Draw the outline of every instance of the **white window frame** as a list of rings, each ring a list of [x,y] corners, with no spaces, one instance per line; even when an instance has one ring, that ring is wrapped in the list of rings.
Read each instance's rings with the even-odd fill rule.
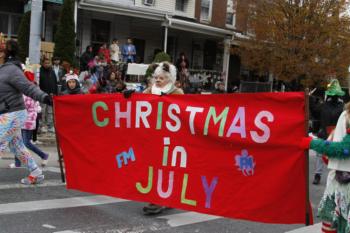
[[[229,1],[231,0],[228,0],[227,6],[226,15],[225,23],[227,28],[230,28],[235,29],[236,27],[236,16],[237,8],[236,10],[237,6],[237,0],[232,0],[232,9],[229,9]],[[232,22],[231,24],[227,23],[227,20],[228,14],[232,14]]]
[[[230,14],[232,14],[232,24],[227,24],[227,20],[226,23],[226,27],[229,28],[235,29],[236,27],[236,11],[234,11]],[[229,13],[226,13],[226,21],[227,19],[227,14]]]
[[[208,0],[210,1],[209,8],[208,18],[207,19],[203,19],[202,16],[202,0],[201,1],[201,6],[200,17],[200,21],[203,22],[211,22],[212,17],[213,1],[214,0]]]
[[[152,0],[152,3],[147,3],[147,0],[142,0],[143,5],[148,6],[154,6],[155,4],[155,0]]]
[[[189,0],[182,0],[183,2],[183,10],[178,10],[177,7],[177,1],[175,0],[175,11],[178,12],[185,13],[186,11],[187,5],[189,4],[185,3]]]
[[[250,37],[254,37],[256,36],[254,30],[253,32],[252,28],[249,27],[249,23],[247,26],[246,35],[248,35]],[[249,14],[254,14],[256,13],[255,8],[256,10],[256,5],[252,4],[249,4],[248,8],[249,12]]]

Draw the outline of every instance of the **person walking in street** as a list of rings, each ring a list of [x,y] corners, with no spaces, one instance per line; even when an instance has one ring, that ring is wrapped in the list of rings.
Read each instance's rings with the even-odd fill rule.
[[[344,108],[344,104],[340,97],[345,95],[341,88],[338,79],[333,79],[328,86],[328,88],[326,91],[326,100],[320,107],[320,129],[317,135],[317,137],[324,139],[328,138],[332,130],[334,129],[338,119]],[[323,173],[324,165],[321,154],[317,154],[316,161],[315,173],[314,177],[313,184],[316,185],[320,184],[322,173]]]
[[[155,69],[153,75],[155,81],[153,85],[145,90],[144,93],[149,94],[161,95],[184,94],[183,90],[176,87],[175,85],[177,74],[176,67],[170,63],[166,62],[161,62]],[[150,203],[151,204],[149,204],[143,208],[144,213],[147,214],[158,214],[162,212],[166,209],[166,207]]]
[[[350,147],[350,103],[348,103],[339,118],[333,133],[332,141],[310,137],[302,139],[301,147],[304,149],[311,149],[320,154],[325,154],[329,159],[328,168],[331,169],[328,175],[326,188],[318,208],[318,216],[322,221],[322,233],[350,233],[350,227],[350,159],[349,155]]]
[[[44,181],[44,176],[41,169],[37,165],[26,146],[24,145],[21,133],[21,128],[25,122],[27,113],[26,112],[23,98],[23,94],[37,101],[43,102],[48,105],[52,105],[52,99],[48,94],[42,91],[25,77],[21,68],[21,64],[16,59],[18,52],[18,47],[17,42],[10,40],[5,43],[0,37],[0,153],[3,153],[9,147],[11,152],[15,155],[27,169],[29,171],[29,175],[21,180],[21,183],[26,184],[36,184]]]
[[[120,61],[120,57],[121,53],[119,46],[119,42],[118,39],[113,39],[113,41],[111,45],[110,46],[111,59],[113,63],[116,63]]]
[[[49,154],[45,153],[39,148],[33,144],[32,143],[31,141],[33,133],[36,127],[36,121],[37,115],[41,108],[39,102],[35,101],[31,98],[27,96],[23,95],[24,102],[27,113],[27,117],[22,128],[22,137],[24,144],[27,148],[35,153],[42,159],[42,163],[41,164],[43,167],[47,165]],[[30,82],[34,83],[34,76],[33,72],[25,71],[25,75]],[[10,168],[21,167],[21,163],[19,159],[15,156],[15,163],[10,163]]]
[[[49,95],[57,95],[58,93],[57,88],[58,88],[57,84],[57,80],[54,72],[51,66],[50,61],[48,58],[44,58],[42,63],[42,67],[40,68],[39,85],[40,89]],[[49,131],[50,132],[54,132],[53,123],[53,113],[52,106],[46,104],[42,104],[41,109],[42,107],[42,113],[41,132],[45,133]]]
[[[127,39],[127,44],[124,45],[122,50],[123,60],[124,62],[129,63],[134,63],[135,61],[136,53],[136,49],[134,45],[132,43],[132,39],[130,38]]]

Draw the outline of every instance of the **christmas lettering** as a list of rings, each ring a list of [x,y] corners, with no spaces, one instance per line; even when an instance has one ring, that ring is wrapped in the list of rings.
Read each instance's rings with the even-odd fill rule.
[[[109,112],[114,110],[114,128],[122,128],[120,127],[132,128],[131,127],[148,129],[153,128],[160,130],[165,129],[171,132],[178,132],[185,124],[192,135],[197,135],[201,134],[205,136],[214,133],[221,137],[231,138],[234,135],[239,135],[241,139],[245,139],[249,137],[256,143],[262,144],[267,143],[272,133],[268,124],[274,122],[274,115],[269,111],[264,110],[257,113],[254,119],[254,125],[257,129],[246,130],[246,107],[242,106],[235,108],[226,107],[220,112],[216,107],[212,106],[206,109],[202,107],[194,106],[189,106],[181,110],[178,104],[170,104],[165,108],[163,102],[158,102],[156,108],[148,101],[136,101],[135,105],[131,101],[127,101],[123,106],[120,102],[115,102],[113,107],[108,105],[102,101],[97,101],[92,106],[92,116],[94,124],[99,127],[105,127],[113,124],[111,119],[107,115]],[[156,122],[149,122],[150,114],[156,114]],[[199,115],[204,116],[205,120],[200,122],[197,120]],[[215,125],[219,126],[218,131],[213,132]],[[185,115],[188,118],[186,122],[181,121]],[[167,121],[163,121],[166,113]],[[132,127],[132,116],[134,124]]]

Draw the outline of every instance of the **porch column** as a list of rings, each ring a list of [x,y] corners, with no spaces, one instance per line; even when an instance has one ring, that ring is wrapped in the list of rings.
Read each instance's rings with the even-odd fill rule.
[[[167,49],[168,37],[168,26],[164,26],[164,42],[163,49],[165,53],[167,53]]]
[[[78,14],[78,2],[79,1],[75,0],[74,7],[74,17],[75,29],[75,33],[77,33],[77,28]]]
[[[40,60],[41,40],[41,30],[42,18],[43,0],[32,0],[31,7],[31,16],[30,31],[29,50],[29,54],[30,62],[33,64],[40,64]]]
[[[228,79],[229,71],[230,55],[231,43],[231,39],[224,39],[224,46],[223,63],[223,72],[225,79],[225,90],[227,90],[228,86]]]

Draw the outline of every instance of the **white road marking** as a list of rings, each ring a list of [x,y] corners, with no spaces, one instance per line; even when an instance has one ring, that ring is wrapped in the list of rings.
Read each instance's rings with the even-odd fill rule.
[[[320,224],[317,224],[305,227],[290,231],[284,233],[310,233],[321,232],[322,224],[323,223],[318,223]]]
[[[54,232],[52,233],[80,233],[80,232],[68,230],[64,231],[60,231]]]
[[[56,227],[48,224],[43,224],[42,227],[50,229],[56,229]]]
[[[20,202],[4,204],[0,204],[0,215],[9,214],[28,212],[44,210],[68,208],[77,207],[92,206],[105,204],[109,204],[121,202],[125,202],[128,200],[113,198],[99,195],[97,196],[91,196],[79,197],[59,199],[43,200],[36,201]]]
[[[202,222],[209,221],[217,219],[219,219],[222,217],[217,216],[202,214],[194,212],[187,212],[183,213],[177,214],[162,216],[156,218],[162,219],[166,219],[168,220],[168,224],[172,227],[176,227],[186,225]]]
[[[0,190],[9,189],[27,188],[45,187],[59,186],[63,186],[67,185],[60,180],[44,180],[44,183],[35,185],[26,185],[18,183],[12,184],[4,184],[0,185]]]
[[[46,167],[42,168],[43,171],[47,171],[57,173],[61,173],[61,172],[60,168],[56,167]]]

